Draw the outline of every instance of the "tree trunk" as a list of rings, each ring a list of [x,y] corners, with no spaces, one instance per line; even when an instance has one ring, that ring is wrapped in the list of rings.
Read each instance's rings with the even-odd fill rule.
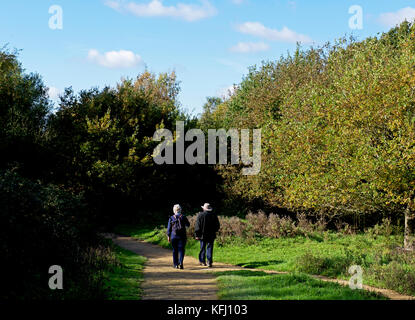
[[[408,250],[412,250],[414,249],[412,239],[411,240],[412,233],[411,220],[413,219],[413,215],[408,205],[405,211],[405,221],[404,240],[404,249]]]

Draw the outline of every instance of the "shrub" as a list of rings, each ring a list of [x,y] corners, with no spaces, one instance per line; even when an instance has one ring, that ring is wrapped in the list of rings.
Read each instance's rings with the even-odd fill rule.
[[[188,219],[190,224],[190,227],[187,228],[187,235],[189,238],[193,238],[194,236],[196,220],[197,220],[197,216],[195,215],[193,216],[187,216]]]
[[[325,257],[320,256],[316,256],[309,252],[297,258],[296,263],[296,267],[297,271],[304,272],[309,274],[322,275],[330,277],[336,277],[340,275],[345,274],[350,266],[354,264],[352,259],[347,256]]]
[[[366,232],[374,236],[389,236],[398,232],[399,232],[399,228],[393,225],[391,219],[389,218],[384,218],[381,223],[376,224],[374,227],[370,228],[367,229]]]
[[[102,247],[98,247],[100,241],[96,236],[86,217],[87,211],[81,196],[72,194],[51,185],[47,186],[29,181],[10,171],[0,173],[0,245],[4,271],[7,277],[2,286],[0,297],[6,299],[61,299],[102,297],[105,293],[101,290],[102,278],[98,277],[111,259],[108,251]],[[59,290],[51,291],[48,286],[49,275],[48,270],[51,265],[59,265],[64,269],[65,290]]]
[[[222,244],[229,241],[233,238],[241,238],[247,241],[252,241],[256,236],[273,238],[294,237],[299,235],[316,237],[317,233],[321,234],[326,228],[326,222],[321,218],[314,223],[303,214],[298,216],[298,222],[289,217],[281,217],[276,214],[272,214],[266,215],[262,210],[257,213],[247,213],[245,221],[235,216],[227,217],[219,216],[221,227],[217,235],[218,242]],[[187,235],[190,239],[194,237],[194,232],[197,216],[187,216],[191,226],[187,230]]]
[[[297,221],[296,221],[289,217],[281,217],[276,214],[271,214],[267,215],[261,211],[256,214],[250,213],[246,216],[247,224],[247,232],[256,235],[273,238],[290,237],[294,237],[300,235],[308,236],[317,233],[323,233],[326,229],[327,224],[322,217],[314,223],[303,214],[297,214]]]
[[[221,217],[223,216],[219,217],[221,228],[220,227],[220,232],[218,234],[218,241],[221,245],[222,244],[228,241],[233,237],[242,238],[246,236],[247,229],[246,228],[246,223],[237,217]]]
[[[378,281],[385,287],[405,294],[414,295],[415,293],[415,264],[409,265],[402,264],[397,261],[393,261],[386,265],[375,265],[370,269],[368,270],[368,274],[372,277]]]
[[[288,237],[297,235],[298,230],[295,224],[290,217],[280,217],[275,214],[270,214],[268,217],[268,221],[266,229],[266,233],[264,235],[269,237],[274,238]]]
[[[267,235],[268,218],[266,214],[262,211],[260,211],[256,214],[255,214],[251,212],[247,214],[246,218],[248,226],[248,231],[254,233],[252,234]]]

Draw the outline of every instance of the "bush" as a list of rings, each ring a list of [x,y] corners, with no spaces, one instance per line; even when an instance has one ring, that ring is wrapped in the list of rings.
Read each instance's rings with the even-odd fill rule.
[[[391,219],[389,218],[384,218],[381,223],[376,224],[373,228],[369,228],[365,231],[373,236],[389,236],[393,234],[396,234],[403,231],[398,227],[393,225]]]
[[[316,233],[321,233],[325,231],[327,225],[323,218],[321,218],[314,222],[307,218],[305,214],[297,214],[297,221],[296,221],[289,217],[281,217],[276,214],[272,214],[267,215],[261,211],[256,214],[250,213],[246,216],[247,226],[247,233],[251,236],[259,235],[261,236],[273,238],[294,237],[299,235],[308,236],[314,235]]]
[[[297,258],[296,267],[298,271],[307,273],[309,274],[322,275],[330,277],[337,277],[343,274],[347,273],[349,267],[354,264],[352,259],[348,256],[326,257],[316,256],[311,253],[307,253]]]
[[[309,252],[297,258],[296,267],[298,271],[312,274],[329,276],[330,277],[337,277],[343,275],[348,274],[348,268],[353,265],[358,265],[365,269],[369,268],[372,264],[367,254],[358,250],[352,250],[345,248],[343,254],[335,256],[316,256]]]
[[[0,292],[0,297],[4,299],[62,299],[103,297],[101,272],[111,260],[108,250],[98,246],[100,242],[87,219],[87,211],[81,196],[72,194],[51,185],[47,186],[29,181],[10,171],[0,173],[0,245],[4,271],[7,276]],[[49,275],[48,270],[51,265],[60,265],[63,269],[65,290],[50,290],[48,286]]]
[[[227,217],[219,216],[221,227],[217,235],[218,243],[221,244],[228,242],[235,238],[240,238],[250,242],[259,236],[273,238],[290,237],[294,237],[300,235],[311,237],[316,237],[316,234],[322,234],[326,229],[326,222],[321,218],[314,223],[303,214],[297,216],[298,222],[288,217],[281,217],[276,214],[271,214],[267,216],[262,210],[256,214],[251,212],[247,214],[245,220],[235,217]],[[190,239],[194,237],[194,232],[197,216],[187,216],[191,226],[187,230],[187,235]]]
[[[246,238],[247,229],[246,228],[246,223],[237,217],[224,217],[220,216],[219,219],[221,227],[217,237],[220,244],[222,244],[228,241],[233,238]]]
[[[196,220],[197,220],[197,216],[195,215],[193,216],[187,216],[188,219],[190,224],[190,227],[187,228],[187,235],[189,238],[193,238],[194,236]]]
[[[385,253],[377,255],[377,263],[368,268],[368,275],[383,286],[405,294],[414,295],[415,293],[415,252],[406,251],[401,249],[393,249]]]

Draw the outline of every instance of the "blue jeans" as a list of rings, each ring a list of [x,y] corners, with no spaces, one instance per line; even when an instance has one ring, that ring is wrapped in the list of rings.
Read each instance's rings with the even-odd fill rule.
[[[171,242],[173,249],[173,262],[174,266],[183,265],[184,258],[185,254],[185,251],[186,239],[180,238],[173,238],[171,241]]]
[[[204,240],[200,240],[200,246],[199,261],[202,263],[206,263],[206,258],[207,256],[208,263],[211,264],[213,263],[213,254],[214,240],[208,240],[210,241]]]

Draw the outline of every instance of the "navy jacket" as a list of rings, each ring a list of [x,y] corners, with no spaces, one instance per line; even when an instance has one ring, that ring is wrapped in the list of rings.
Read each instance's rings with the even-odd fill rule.
[[[179,238],[186,239],[186,232],[184,232],[184,236],[176,235],[174,231],[172,230],[172,226],[174,219],[178,218],[174,216],[171,216],[169,219],[167,229],[167,236],[171,238],[171,239],[175,238]],[[182,215],[180,215],[179,217],[181,216],[182,222],[183,223],[185,228],[190,226],[190,224],[186,216]]]
[[[220,230],[220,225],[219,220],[216,214],[212,212],[205,211],[198,214],[196,223],[195,228],[195,236],[201,239],[201,240],[210,241],[214,240],[216,237],[216,233]]]

